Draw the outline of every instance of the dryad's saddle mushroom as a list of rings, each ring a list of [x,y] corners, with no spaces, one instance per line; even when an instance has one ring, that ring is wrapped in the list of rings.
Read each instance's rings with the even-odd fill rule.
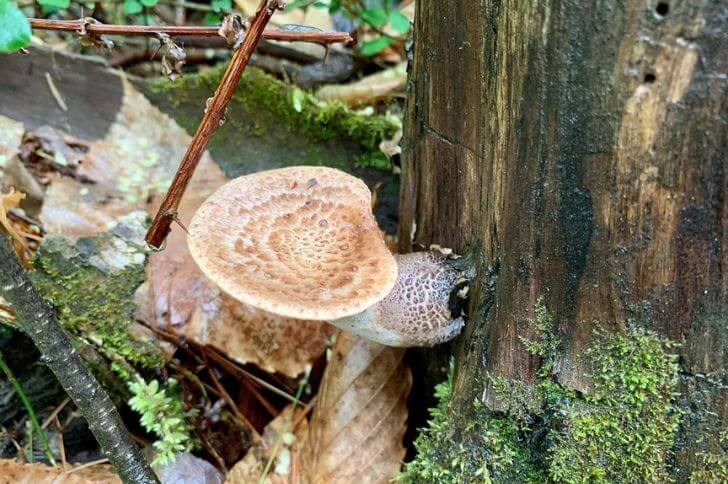
[[[244,176],[228,182],[206,200],[190,222],[188,242],[191,254],[204,273],[225,291],[242,302],[285,317],[326,321],[367,338],[392,346],[412,346],[431,345],[448,340],[458,334],[463,324],[459,306],[452,302],[462,280],[460,272],[450,266],[446,257],[438,253],[422,253],[394,256],[388,250],[371,211],[371,192],[362,181],[339,170],[322,167],[290,167]]]

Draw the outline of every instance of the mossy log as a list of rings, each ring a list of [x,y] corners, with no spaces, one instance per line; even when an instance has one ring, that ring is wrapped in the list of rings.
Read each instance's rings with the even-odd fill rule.
[[[378,187],[377,217],[382,228],[392,233],[396,230],[399,178],[392,164],[379,149],[380,142],[393,137],[401,125],[395,117],[356,113],[338,102],[321,102],[303,90],[278,80],[254,68],[247,68],[228,107],[225,123],[215,133],[208,148],[213,158],[230,177],[283,166],[302,164],[334,166],[359,176],[372,187]],[[28,130],[47,125],[89,141],[104,138],[118,118],[124,95],[122,72],[110,68],[99,58],[70,54],[47,47],[31,47],[30,55],[0,54],[0,99],[0,114],[23,123]],[[190,133],[194,133],[209,98],[217,87],[223,66],[198,74],[186,74],[173,81],[164,78],[132,80],[151,102]],[[62,100],[62,105],[50,87],[51,83]]]
[[[726,475],[726,439],[720,432],[727,427],[726,356],[728,324],[728,242],[726,150],[726,6],[720,2],[619,1],[469,2],[459,0],[442,3],[418,1],[408,87],[409,94],[404,141],[399,241],[404,251],[436,243],[471,257],[479,266],[479,284],[472,285],[468,325],[451,349],[457,359],[449,410],[461,427],[451,448],[466,447],[480,416],[473,402],[482,404],[489,418],[511,417],[514,397],[535,394],[545,377],[562,391],[595,396],[603,389],[593,351],[616,334],[630,340],[635,327],[666,343],[665,353],[676,352],[680,357],[679,397],[664,397],[685,411],[673,446],[659,462],[625,462],[607,469],[608,458],[589,460],[593,475],[572,471],[569,479],[549,468],[555,447],[566,441],[551,438],[549,408],[529,409],[532,421],[516,433],[517,442],[544,479],[568,482],[572,479],[628,481],[633,465],[664,466],[679,482],[701,475],[707,462],[713,475]],[[548,375],[542,375],[547,358],[523,342],[538,339],[535,308],[541,297],[553,319],[559,343]],[[640,379],[656,377],[647,360]],[[449,467],[454,455],[445,452],[438,464]],[[622,426],[620,432],[635,432],[639,427]],[[496,473],[494,481],[512,482]],[[588,440],[598,448],[599,437]]]

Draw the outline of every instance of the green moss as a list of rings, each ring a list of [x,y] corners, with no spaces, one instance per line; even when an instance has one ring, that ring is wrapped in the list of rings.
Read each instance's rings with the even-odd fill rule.
[[[157,380],[146,381],[140,378],[129,383],[129,388],[133,395],[129,401],[130,407],[140,414],[140,422],[147,431],[156,435],[158,439],[153,444],[155,455],[153,465],[162,465],[173,462],[178,453],[191,451],[196,442],[191,436],[193,431],[187,419],[194,416],[196,412],[184,412],[182,404],[182,392],[176,380],[170,378],[165,385],[161,385]]]
[[[64,237],[51,235],[45,237],[34,260],[34,269],[31,274],[34,285],[56,308],[60,323],[73,335],[94,343],[102,352],[142,368],[159,368],[163,362],[161,352],[153,343],[133,334],[129,330],[135,314],[134,292],[145,279],[145,248],[130,241],[130,227],[123,222],[115,230],[95,237],[82,237],[74,242]]]
[[[641,328],[632,328],[625,334],[600,333],[586,354],[592,366],[592,393],[584,394],[564,387],[555,380],[552,373],[562,345],[554,330],[552,318],[539,300],[534,325],[536,340],[521,340],[528,349],[543,359],[535,386],[486,374],[492,390],[503,403],[505,411],[498,413],[484,409],[479,401],[474,401],[472,411],[452,411],[449,407],[451,379],[437,387],[439,404],[432,412],[432,419],[416,440],[417,458],[405,467],[400,480],[407,482],[563,482],[567,483],[596,482],[668,482],[667,462],[679,424],[680,414],[675,402],[679,366],[670,351],[674,345]],[[718,475],[721,470],[719,457],[707,457],[709,472]],[[476,416],[463,423],[463,414]]]
[[[633,329],[626,335],[617,334],[603,335],[587,354],[593,364],[593,393],[574,399],[567,398],[552,402],[556,424],[561,430],[553,433],[554,443],[550,448],[547,458],[552,481],[559,482],[666,482],[670,480],[666,467],[680,419],[680,413],[674,402],[678,373],[676,357],[666,353],[673,345],[642,329]]]
[[[382,159],[372,155],[379,152],[378,145],[383,140],[391,138],[400,127],[400,121],[394,116],[378,116],[352,110],[339,101],[324,102],[297,87],[280,81],[258,69],[248,68],[242,77],[233,96],[233,101],[241,105],[248,116],[232,116],[230,120],[238,130],[256,137],[275,135],[256,119],[256,111],[270,115],[279,120],[278,130],[286,132],[292,129],[314,141],[341,139],[356,143],[372,156],[361,156],[358,163],[364,163],[371,158],[378,169],[382,167]],[[179,108],[183,103],[188,102],[188,92],[214,92],[224,71],[224,65],[198,74],[183,77],[172,83],[165,79],[157,79],[147,82],[146,87],[151,94],[174,94],[170,97],[173,108]],[[316,164],[324,162],[325,158],[308,160]]]
[[[701,452],[696,455],[698,462],[698,468],[691,473],[689,480],[691,484],[723,484],[728,482],[728,446],[728,430],[724,429],[719,435],[720,445],[718,449],[714,452]]]
[[[447,380],[436,386],[438,406],[430,410],[431,419],[415,441],[417,457],[406,465],[398,480],[405,483],[518,482],[541,482],[543,478],[532,464],[533,459],[524,441],[524,430],[518,421],[489,411],[477,400],[473,402],[474,419],[465,419],[449,406],[454,366],[451,362]]]

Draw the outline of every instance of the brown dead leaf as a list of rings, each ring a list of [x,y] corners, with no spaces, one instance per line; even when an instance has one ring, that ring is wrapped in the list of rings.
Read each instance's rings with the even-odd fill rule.
[[[48,181],[44,175],[50,172],[56,172],[79,180],[86,183],[93,182],[77,171],[88,146],[74,138],[66,136],[60,131],[48,126],[42,126],[33,130],[24,133],[19,155],[25,165],[42,184],[46,185]]]
[[[20,202],[25,196],[22,192],[18,192],[11,188],[8,194],[0,193],[0,225],[10,234],[14,241],[24,247],[24,238],[15,229],[8,218],[8,211],[19,206]]]
[[[123,80],[124,92],[121,107],[113,124],[104,139],[88,143],[88,150],[81,160],[77,171],[78,175],[94,182],[93,185],[82,183],[77,179],[53,173],[46,195],[40,218],[48,232],[72,236],[92,235],[107,230],[119,217],[137,210],[148,209],[148,201],[166,190],[191,138],[179,125],[155,107],[127,81]],[[210,156],[205,154],[203,160]]]
[[[411,373],[403,361],[404,350],[385,346],[365,340],[345,332],[340,331],[320,387],[314,412],[306,430],[301,427],[294,428],[296,439],[273,461],[281,468],[280,461],[288,462],[287,472],[270,471],[265,482],[269,484],[376,483],[388,483],[399,472],[405,452],[402,440],[406,429],[407,411],[406,402],[411,386]],[[291,422],[305,422],[304,418],[290,417],[291,412],[286,410],[267,427],[264,438],[268,448],[255,447],[232,469],[225,484],[245,484],[258,481],[277,440],[270,437],[292,432]]]
[[[0,192],[0,227],[6,231],[11,237],[13,246],[20,259],[22,264],[27,268],[31,267],[30,260],[34,252],[37,248],[37,242],[40,238],[35,234],[29,231],[30,225],[23,220],[19,221],[15,217],[11,220],[11,215],[10,211],[19,207],[21,201],[25,198],[25,194],[11,188],[7,194]]]
[[[71,466],[65,471],[60,467],[53,467],[37,463],[20,463],[10,459],[0,459],[0,483],[25,484],[120,484],[121,480],[109,464],[99,464],[82,468],[82,465]]]
[[[406,401],[411,387],[411,373],[403,361],[404,350],[385,346],[362,339],[341,331],[335,345],[319,391],[317,404],[309,426],[309,436],[301,450],[303,469],[309,483],[388,483],[399,471],[405,451],[402,441],[406,427],[407,413]]]
[[[293,406],[288,406],[273,420],[266,426],[263,436],[263,443],[253,446],[242,460],[237,463],[228,473],[225,484],[245,484],[259,482],[269,462],[271,454],[275,451],[275,458],[271,464],[264,483],[269,484],[296,484],[304,481],[300,478],[301,466],[298,449],[308,434],[308,423],[301,413],[303,409],[299,408],[297,412],[293,412]]]

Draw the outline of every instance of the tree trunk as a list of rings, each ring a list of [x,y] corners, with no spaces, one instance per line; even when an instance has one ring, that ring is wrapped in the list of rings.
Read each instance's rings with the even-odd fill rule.
[[[607,334],[626,334],[634,324],[680,344],[680,404],[693,410],[683,418],[674,449],[673,472],[681,481],[698,468],[696,453],[716,452],[726,458],[717,433],[726,427],[728,415],[725,374],[728,310],[728,178],[726,174],[726,73],[728,66],[725,2],[702,0],[687,2],[637,0],[586,2],[571,0],[494,0],[438,2],[419,0],[411,55],[401,197],[400,243],[404,252],[436,243],[473,258],[479,270],[478,281],[471,287],[469,321],[454,349],[457,367],[450,406],[466,413],[476,397],[491,411],[505,412],[510,406],[492,384],[498,377],[535,386],[544,364],[543,356],[528,350],[522,340],[538,340],[534,309],[540,297],[553,318],[560,345],[551,373],[560,386],[588,394],[593,390],[593,361],[586,353]]]

